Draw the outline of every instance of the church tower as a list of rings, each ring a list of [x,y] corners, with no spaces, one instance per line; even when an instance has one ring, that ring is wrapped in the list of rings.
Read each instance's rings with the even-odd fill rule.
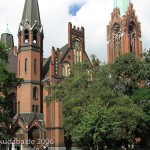
[[[133,10],[133,5],[131,2],[131,0],[114,0],[114,7],[113,11],[111,15],[111,21],[110,21],[108,26],[107,27],[107,43],[108,59],[108,63],[113,63],[118,56],[128,53],[133,53],[136,58],[141,58],[142,52],[141,30],[141,26],[140,22],[139,22],[134,9]]]
[[[26,0],[23,13],[22,19],[19,27],[18,36],[19,43],[18,46],[18,77],[22,78],[25,80],[24,81],[20,87],[18,87],[17,95],[18,107],[18,113],[23,112],[34,112],[41,113],[42,111],[42,105],[41,100],[42,102],[41,85],[42,66],[43,50],[43,29],[41,23],[39,10],[38,1],[36,0]]]
[[[43,54],[43,30],[40,17],[38,2],[38,0],[25,0],[24,10],[23,13],[21,22],[19,26],[18,35],[18,69],[17,73],[19,78],[23,78],[23,82],[22,83],[17,89],[17,113],[15,117],[14,117],[12,129],[13,136],[19,140],[25,140],[23,141],[31,140],[35,141],[34,143],[22,145],[24,148],[28,148],[29,146],[34,147],[40,146],[38,139],[44,139],[44,135],[45,135],[44,131],[43,112],[43,105],[42,86],[41,82],[42,76]]]

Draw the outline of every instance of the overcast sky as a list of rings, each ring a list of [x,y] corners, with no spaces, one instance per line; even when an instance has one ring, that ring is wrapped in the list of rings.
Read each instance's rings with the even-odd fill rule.
[[[60,48],[64,46],[67,42],[68,38],[68,31],[67,33],[68,26],[68,22],[72,22],[72,24],[81,27],[82,25],[85,29],[85,44],[86,50],[88,55],[94,54],[102,61],[107,62],[107,50],[106,31],[106,27],[110,21],[111,13],[113,9],[113,4],[114,0],[39,0],[39,6],[40,10],[41,18],[44,30],[44,57],[50,56],[52,46]],[[8,22],[10,30],[14,37],[15,45],[17,45],[17,38],[18,26],[21,21],[25,0],[0,0],[0,35],[5,29]],[[143,48],[149,49],[150,47],[150,0],[132,0],[133,5],[134,3],[134,8],[138,17],[142,27],[142,34]],[[73,6],[76,5],[76,7]]]

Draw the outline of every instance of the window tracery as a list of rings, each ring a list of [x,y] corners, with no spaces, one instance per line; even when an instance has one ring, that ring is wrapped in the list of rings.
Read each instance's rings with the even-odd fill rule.
[[[64,62],[62,66],[62,76],[66,77],[70,75],[70,64],[68,62]]]
[[[82,62],[82,45],[80,40],[76,38],[73,43],[73,47],[74,53],[73,51],[74,55],[74,60],[75,64],[77,62]]]
[[[129,42],[130,46],[130,52],[133,53],[135,48],[135,36],[136,38],[135,28],[134,24],[131,22],[130,24],[129,22],[128,29]]]
[[[120,26],[119,25],[115,25],[114,28],[113,32],[114,44],[115,55],[117,56],[120,55],[121,47],[121,36],[122,32]]]

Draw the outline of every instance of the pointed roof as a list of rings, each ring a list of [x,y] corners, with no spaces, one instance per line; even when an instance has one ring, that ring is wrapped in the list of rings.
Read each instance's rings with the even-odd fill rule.
[[[120,10],[120,15],[121,17],[126,14],[127,9],[129,5],[131,2],[131,0],[114,0],[114,8],[119,8]]]
[[[12,35],[12,33],[10,31],[8,27],[8,23],[7,26],[5,30],[2,34],[8,34]]]
[[[38,4],[38,0],[26,0],[25,2],[24,9],[22,17],[21,25],[24,26],[25,26],[25,25],[27,21],[31,28],[32,27],[33,27],[36,22],[38,26],[41,27],[41,22],[39,8]]]

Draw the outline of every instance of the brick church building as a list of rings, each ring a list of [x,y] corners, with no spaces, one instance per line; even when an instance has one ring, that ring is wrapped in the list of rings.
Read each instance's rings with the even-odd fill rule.
[[[73,65],[78,62],[81,62],[86,60],[90,61],[85,50],[84,28],[82,26],[81,28],[73,26],[69,21],[68,26],[68,43],[64,45],[61,49],[56,49],[52,46],[51,55],[47,58],[43,58],[43,41],[44,37],[43,33],[43,29],[40,17],[40,13],[38,4],[38,0],[25,0],[25,3],[21,23],[19,24],[18,37],[18,49],[14,44],[13,40],[13,36],[7,27],[5,31],[1,36],[1,41],[7,44],[9,48],[8,55],[9,53],[9,63],[5,65],[8,70],[17,74],[17,77],[24,79],[23,83],[18,87],[16,92],[12,93],[13,99],[12,106],[14,115],[13,122],[11,128],[14,139],[15,138],[26,141],[30,139],[35,141],[34,146],[39,147],[43,141],[39,141],[38,139],[46,139],[47,146],[60,147],[64,147],[64,131],[62,125],[62,113],[61,102],[55,101],[48,104],[44,102],[44,98],[51,92],[46,90],[47,84],[56,84],[60,82],[62,78],[66,77],[70,74],[70,70]],[[28,144],[23,144],[20,146],[22,149],[29,146]]]
[[[13,37],[7,26],[5,32],[1,36],[1,41],[8,45],[9,62],[6,66],[7,70],[16,73],[17,77],[24,79],[23,83],[18,87],[16,91],[12,93],[12,105],[13,123],[11,127],[13,137],[19,140],[28,141],[28,140],[33,141],[34,139],[35,143],[26,143],[12,146],[17,146],[21,149],[27,148],[32,145],[36,147],[41,146],[42,142],[37,139],[46,139],[47,146],[58,147],[64,147],[64,132],[62,124],[62,120],[63,116],[62,111],[62,104],[58,101],[53,101],[48,104],[44,102],[44,97],[51,93],[46,88],[48,84],[56,84],[62,81],[63,78],[69,76],[71,67],[77,62],[81,62],[86,60],[90,62],[87,54],[85,48],[84,27],[79,28],[74,26],[69,22],[68,25],[68,43],[60,49],[56,49],[52,46],[51,55],[47,58],[43,58],[43,41],[44,37],[43,33],[43,29],[40,17],[40,13],[38,4],[38,0],[25,0],[24,8],[21,23],[19,24],[18,37],[18,47],[14,46]],[[115,0],[114,10],[111,15],[111,20],[107,28],[108,63],[113,63],[116,57],[123,54],[131,52],[137,57],[140,57],[142,51],[141,32],[141,28],[134,10],[133,7],[129,0]]]

